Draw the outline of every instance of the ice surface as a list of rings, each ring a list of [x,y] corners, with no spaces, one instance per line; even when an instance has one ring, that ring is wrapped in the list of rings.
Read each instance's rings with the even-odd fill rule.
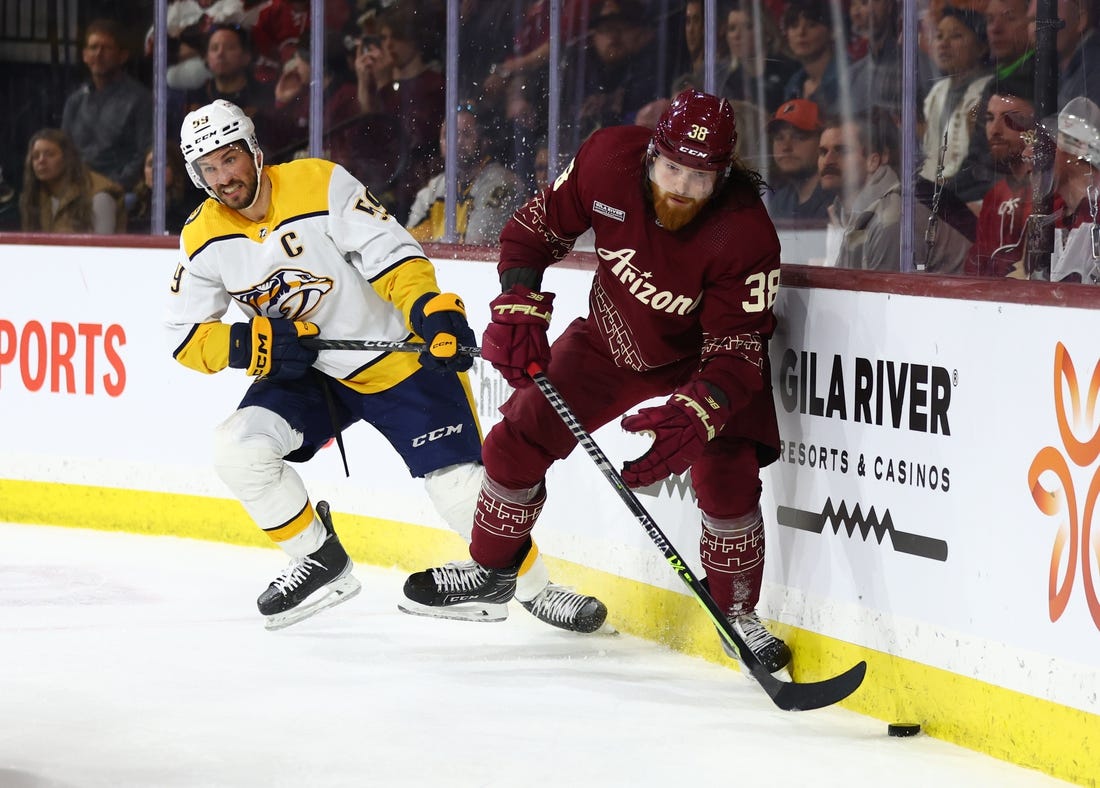
[[[914,786],[1045,786],[1065,783],[926,737],[888,738],[885,723],[837,708],[801,713],[781,712],[737,670],[695,659],[633,637],[565,633],[539,623],[513,602],[509,621],[495,624],[444,621],[404,615],[395,608],[405,574],[372,567],[356,568],[365,589],[357,598],[283,631],[266,632],[253,600],[286,563],[280,552],[172,538],[0,523],[0,788],[97,788],[406,786],[571,787],[656,786]]]

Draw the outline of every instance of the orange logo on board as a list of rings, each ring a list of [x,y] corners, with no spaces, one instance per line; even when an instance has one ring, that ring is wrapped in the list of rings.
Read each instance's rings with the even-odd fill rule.
[[[1094,578],[1094,562],[1100,566],[1100,538],[1093,544],[1092,521],[1100,488],[1100,468],[1095,466],[1100,450],[1100,415],[1095,411],[1100,390],[1100,361],[1094,369],[1083,404],[1076,371],[1069,353],[1061,342],[1055,348],[1053,376],[1054,400],[1058,428],[1063,445],[1061,449],[1050,446],[1042,448],[1034,458],[1028,472],[1028,482],[1035,503],[1043,514],[1053,517],[1065,513],[1065,518],[1059,523],[1053,546],[1049,572],[1049,612],[1051,621],[1057,621],[1065,612],[1075,584],[1076,574],[1080,567],[1088,608],[1095,624],[1100,630],[1100,604]],[[1081,510],[1069,463],[1091,474]],[[1039,478],[1044,474],[1052,474],[1056,481],[1053,489],[1047,489]]]

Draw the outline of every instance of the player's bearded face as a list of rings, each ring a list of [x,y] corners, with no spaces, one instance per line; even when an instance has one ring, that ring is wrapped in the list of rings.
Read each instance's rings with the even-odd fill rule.
[[[243,168],[231,180],[216,187],[215,190],[221,200],[229,207],[235,209],[241,209],[246,208],[254,202],[259,185],[258,178],[250,159],[246,159],[248,166]]]
[[[702,209],[711,195],[717,182],[717,172],[698,170],[685,167],[657,154],[650,167],[649,185],[657,218],[662,227],[671,231],[677,230],[688,224]]]
[[[259,187],[259,181],[252,155],[235,144],[231,144],[199,160],[199,170],[208,186],[215,192],[221,202],[232,209],[239,210],[247,208],[254,203]]]

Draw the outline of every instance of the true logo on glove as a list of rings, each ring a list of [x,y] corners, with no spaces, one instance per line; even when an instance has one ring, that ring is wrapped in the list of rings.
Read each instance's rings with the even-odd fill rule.
[[[693,411],[698,417],[702,423],[706,431],[708,440],[714,439],[716,431],[710,419],[710,415],[700,403],[693,399],[681,393],[675,393],[673,398]],[[704,399],[708,405],[713,411],[718,411],[720,407],[716,400],[709,396]]]
[[[540,311],[536,305],[520,304],[502,304],[492,307],[495,311],[502,315],[509,314],[523,314],[549,322],[553,312],[549,310],[544,311]],[[534,298],[537,294],[532,294],[528,297]]]

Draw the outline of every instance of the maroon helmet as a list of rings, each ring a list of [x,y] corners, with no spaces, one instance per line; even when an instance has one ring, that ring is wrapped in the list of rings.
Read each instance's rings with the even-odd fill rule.
[[[735,114],[728,100],[689,88],[679,93],[657,121],[650,149],[684,166],[700,170],[717,171],[726,169],[731,163],[737,138]]]

